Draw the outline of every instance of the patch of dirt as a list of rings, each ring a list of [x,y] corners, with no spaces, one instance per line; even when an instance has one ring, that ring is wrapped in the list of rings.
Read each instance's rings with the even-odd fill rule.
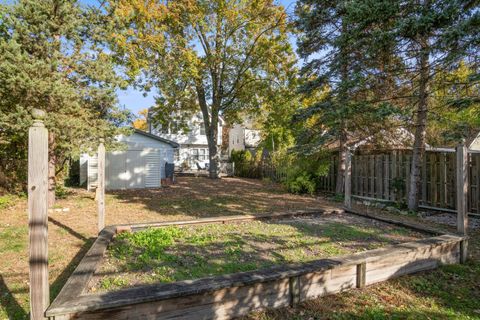
[[[457,223],[457,217],[455,213],[441,212],[435,211],[429,211],[427,212],[420,212],[419,217],[424,220],[440,224],[456,227]],[[470,216],[468,220],[469,225],[469,229],[480,229],[480,218]]]

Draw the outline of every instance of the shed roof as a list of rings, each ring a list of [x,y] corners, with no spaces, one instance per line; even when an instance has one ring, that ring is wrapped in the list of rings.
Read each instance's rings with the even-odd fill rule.
[[[178,148],[179,146],[179,144],[171,140],[166,139],[150,133],[134,128],[134,132],[136,133],[152,139],[169,144],[170,145],[174,148]]]

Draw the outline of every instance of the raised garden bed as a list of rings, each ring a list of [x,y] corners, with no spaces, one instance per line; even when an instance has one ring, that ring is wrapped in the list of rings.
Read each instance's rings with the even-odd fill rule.
[[[142,319],[148,317],[159,319],[223,319],[242,315],[259,308],[284,306],[351,288],[359,287],[405,274],[434,268],[439,265],[459,262],[464,238],[452,235],[444,235],[419,239],[422,235],[417,232],[371,220],[339,214],[323,217],[286,218],[280,214],[274,220],[256,221],[265,217],[233,217],[158,224],[147,224],[105,228],[48,310],[47,315],[55,319],[60,318],[98,319],[102,318],[129,319]],[[116,231],[138,231],[137,233],[120,235],[113,241]],[[211,257],[205,259],[199,253],[206,248]],[[121,271],[112,278],[108,273]],[[161,226],[165,228],[152,230],[147,228]],[[351,225],[339,220],[350,219]],[[198,255],[203,260],[195,265]],[[160,238],[160,248],[154,243]],[[152,265],[164,268],[157,271]],[[161,273],[168,266],[171,271]],[[268,243],[271,248],[260,248]],[[302,216],[306,212],[296,212]]]
[[[266,221],[241,221],[234,224],[216,224],[177,226],[170,226],[141,230],[137,232],[125,232],[115,237],[108,249],[103,262],[97,271],[91,284],[90,292],[100,292],[142,284],[190,280],[211,276],[263,269],[276,265],[290,263],[302,263],[343,254],[347,254],[420,239],[426,235],[401,227],[382,223],[369,219],[343,213],[341,214],[291,218]]]

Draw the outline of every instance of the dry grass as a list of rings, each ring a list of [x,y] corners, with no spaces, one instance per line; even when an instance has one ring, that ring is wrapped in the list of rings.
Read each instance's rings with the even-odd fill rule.
[[[473,231],[469,242],[470,260],[468,264],[443,267],[437,270],[409,276],[368,287],[310,301],[297,307],[255,313],[246,318],[255,320],[286,319],[456,319],[480,319],[480,245],[480,231]],[[287,194],[280,187],[254,180],[236,179],[227,179],[216,181],[193,177],[180,179],[177,185],[159,190],[146,190],[134,192],[118,192],[107,196],[107,224],[172,220],[213,216],[312,208],[332,204],[324,200]],[[75,190],[73,194],[58,202],[57,207],[69,207],[70,213],[55,212],[50,215],[49,231],[50,275],[52,298],[56,295],[81,258],[91,245],[96,234],[96,209],[92,194],[82,190]],[[13,199],[8,207],[0,209],[0,319],[25,319],[28,314],[28,269],[27,240],[28,236],[26,199]],[[411,221],[419,221],[414,217],[403,217]]]
[[[188,219],[212,216],[261,213],[294,209],[310,209],[330,204],[324,200],[287,194],[280,186],[256,180],[230,178],[219,180],[211,180],[207,178],[181,177],[176,185],[154,190],[120,191],[107,194],[107,205],[106,224],[114,224]],[[96,232],[96,207],[93,194],[81,189],[75,189],[64,199],[59,199],[55,208],[69,208],[69,212],[54,212],[49,215],[49,274],[51,285],[51,299],[55,297],[71,273],[93,242]],[[27,203],[25,198],[16,198],[8,202],[8,206],[0,208],[0,319],[23,319],[28,317],[28,229]]]

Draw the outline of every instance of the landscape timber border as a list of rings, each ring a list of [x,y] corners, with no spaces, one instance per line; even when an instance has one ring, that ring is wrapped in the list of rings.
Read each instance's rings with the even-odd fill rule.
[[[228,319],[246,314],[257,309],[291,306],[303,301],[354,288],[359,288],[403,275],[426,270],[430,270],[445,264],[461,263],[467,237],[450,234],[443,234],[438,230],[391,219],[340,209],[323,210],[298,211],[259,215],[215,217],[192,220],[108,226],[101,231],[97,239],[66,283],[55,300],[46,311],[46,316],[53,320],[66,319],[142,319],[146,318],[163,319]],[[264,269],[164,284],[150,284],[103,293],[86,293],[90,281],[102,261],[109,244],[118,232],[134,232],[149,228],[173,226],[220,223],[233,223],[251,220],[275,219],[299,216],[313,216],[346,212],[420,231],[434,236],[418,240],[353,254],[323,259],[301,264],[285,264]]]

